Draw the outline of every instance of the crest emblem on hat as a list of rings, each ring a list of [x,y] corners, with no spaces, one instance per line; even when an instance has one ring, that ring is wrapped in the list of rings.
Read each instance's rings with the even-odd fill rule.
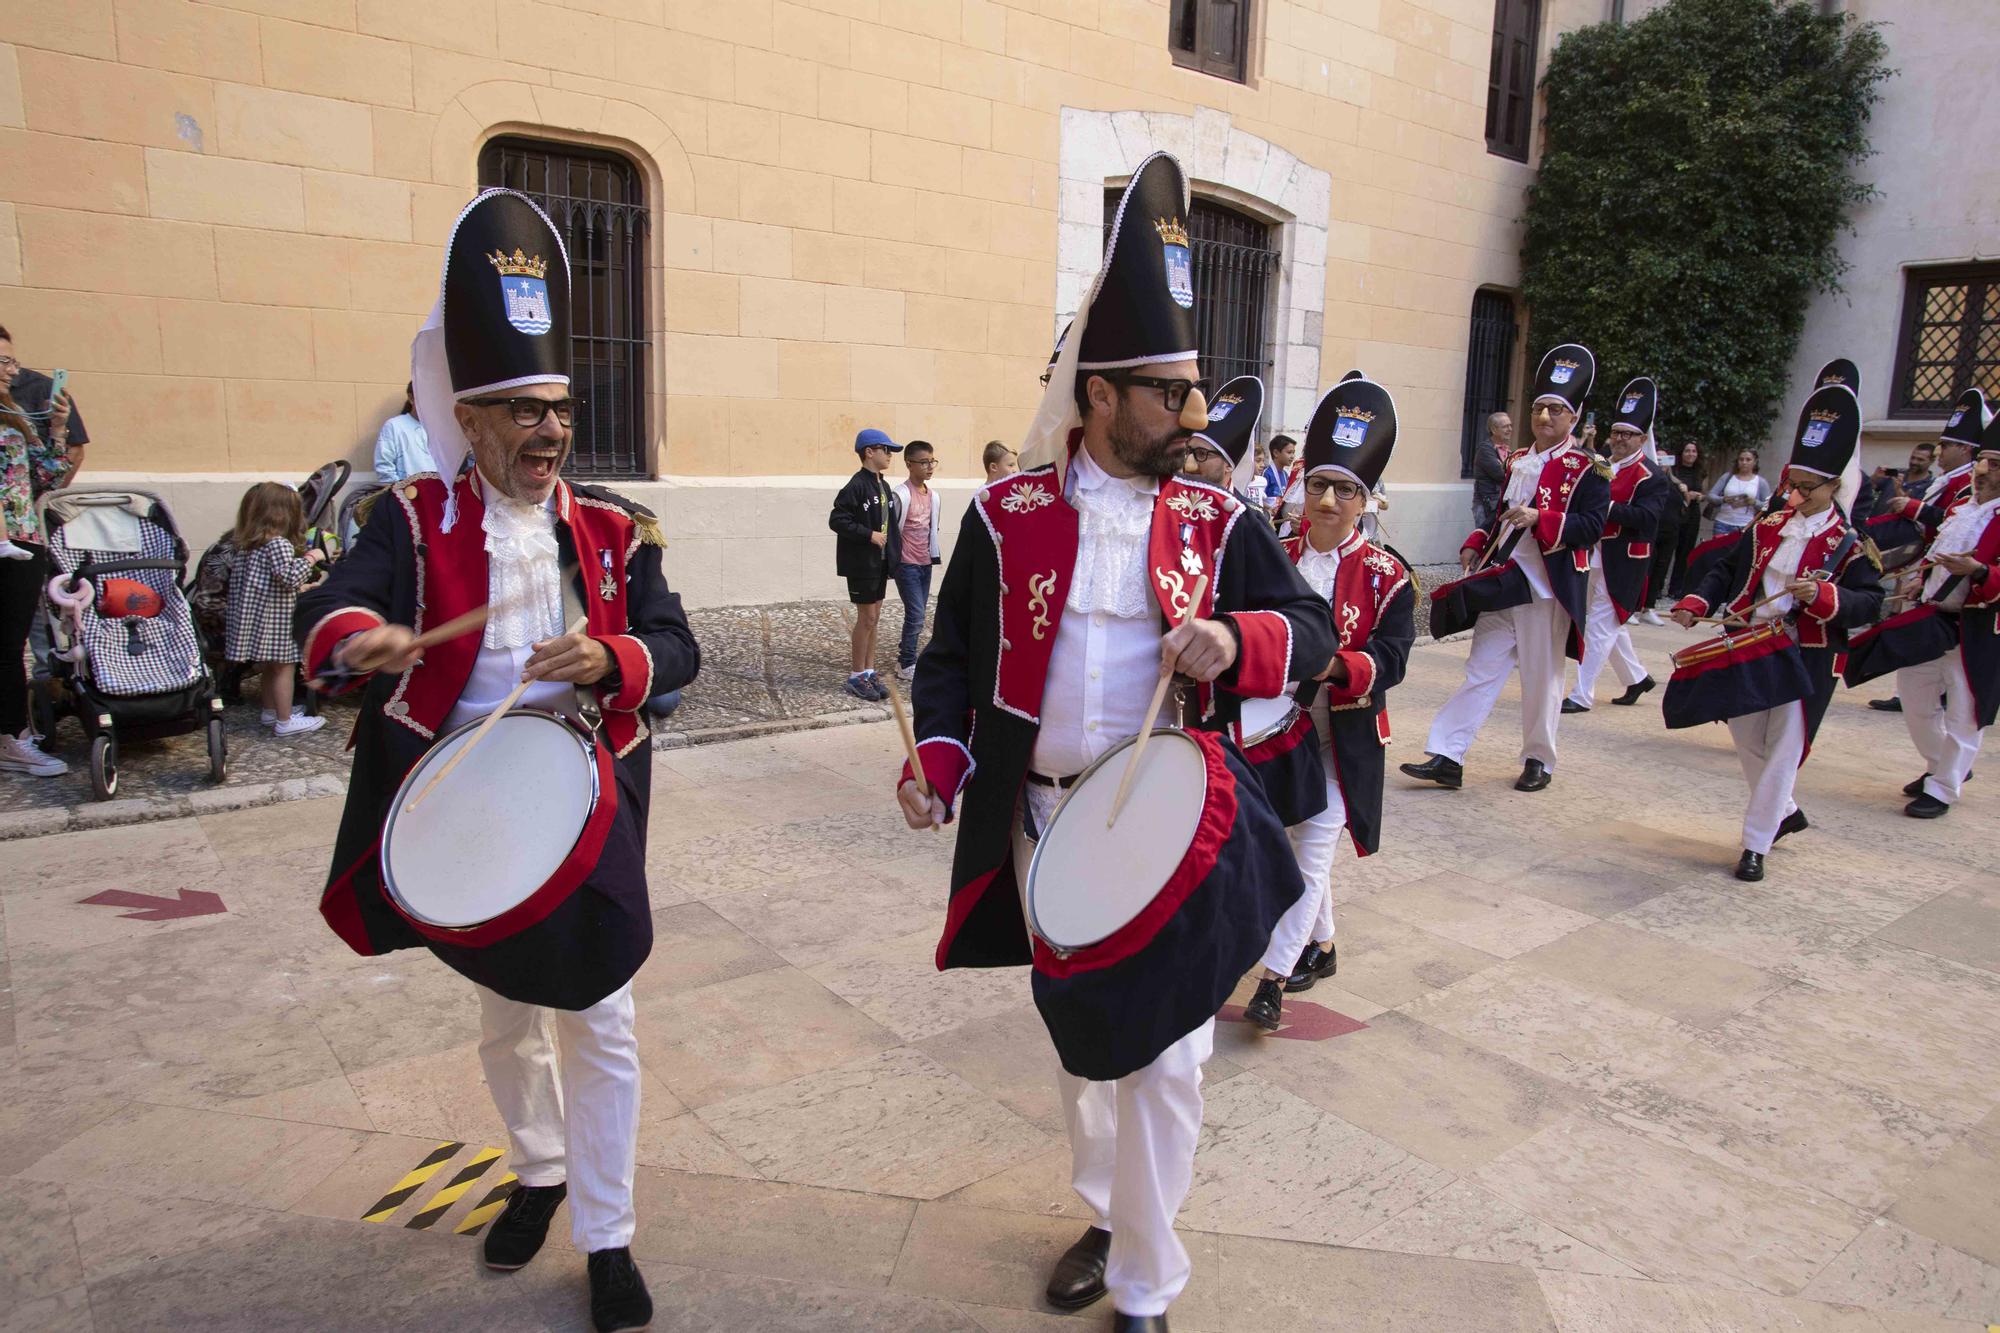
[[[1946,428],[1948,429],[1957,427],[1964,418],[1967,409],[1963,407],[1959,407],[1952,414],[1947,422]]]
[[[1221,396],[1209,405],[1207,415],[1211,423],[1226,417],[1233,409],[1243,401],[1242,396],[1232,394]]]
[[[547,263],[539,256],[530,257],[517,248],[511,256],[498,251],[487,257],[498,273],[504,300],[504,309],[509,324],[522,333],[536,335],[547,334],[553,325],[546,280]]]
[[[1560,385],[1568,384],[1572,379],[1580,364],[1577,360],[1559,359],[1553,364],[1550,374],[1550,379],[1553,384]]]
[[[1345,447],[1358,447],[1364,443],[1369,426],[1374,420],[1374,412],[1358,409],[1343,409],[1338,412],[1332,434],[1333,443]]]
[[[1153,223],[1162,241],[1168,293],[1178,306],[1191,310],[1194,299],[1192,276],[1192,260],[1188,232],[1178,218],[1160,218]]]
[[[1815,448],[1825,443],[1833,425],[1839,419],[1836,413],[1821,411],[1811,413],[1800,442],[1802,448]]]
[[[1620,412],[1626,414],[1636,412],[1641,400],[1639,395],[1634,394],[1626,397],[1622,402]]]

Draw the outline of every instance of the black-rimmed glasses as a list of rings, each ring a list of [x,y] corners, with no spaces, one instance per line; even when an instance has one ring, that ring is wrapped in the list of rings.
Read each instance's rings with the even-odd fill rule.
[[[1106,377],[1118,384],[1156,388],[1162,392],[1165,408],[1171,412],[1179,412],[1185,405],[1191,393],[1199,388],[1205,397],[1210,393],[1210,382],[1205,379],[1190,380],[1177,378],[1170,379],[1123,372],[1118,372]]]
[[[525,429],[537,429],[552,412],[560,425],[566,428],[573,424],[576,411],[585,400],[573,397],[551,399],[523,396],[494,396],[461,400],[469,405],[480,406],[506,406],[514,424]]]
[[[1330,491],[1341,501],[1346,502],[1359,498],[1366,493],[1365,488],[1351,480],[1320,476],[1307,479],[1303,486],[1308,497],[1320,498]]]

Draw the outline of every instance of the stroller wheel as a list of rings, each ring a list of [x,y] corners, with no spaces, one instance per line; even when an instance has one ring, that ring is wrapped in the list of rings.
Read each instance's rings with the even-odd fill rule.
[[[93,738],[90,755],[90,771],[94,793],[99,800],[109,800],[116,794],[118,781],[116,736],[106,733]]]
[[[223,721],[217,717],[210,719],[206,725],[206,738],[209,761],[209,774],[211,781],[221,785],[227,778],[227,744]]]

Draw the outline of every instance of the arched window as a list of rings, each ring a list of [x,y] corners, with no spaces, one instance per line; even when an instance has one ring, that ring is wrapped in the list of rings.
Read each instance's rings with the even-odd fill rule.
[[[586,401],[576,420],[574,450],[565,471],[578,478],[631,478],[645,475],[646,374],[648,341],[645,313],[645,260],[649,218],[642,175],[633,161],[610,151],[508,135],[490,141],[480,154],[479,177],[482,187],[502,186],[520,191],[539,203],[566,240],[572,271],[573,393]]]
[[[1275,393],[1277,386],[1271,384],[1270,313],[1271,284],[1280,258],[1267,223],[1197,195],[1192,201],[1189,218],[1197,328],[1203,374],[1215,387],[1238,375],[1251,374],[1265,379],[1267,392]],[[1106,190],[1104,227],[1107,241],[1123,189]]]
[[[1517,328],[1512,297],[1506,292],[1481,289],[1473,295],[1463,406],[1461,446],[1461,478],[1471,478],[1475,448],[1486,436],[1486,421],[1492,413],[1508,410],[1510,403],[1509,380],[1512,368]]]

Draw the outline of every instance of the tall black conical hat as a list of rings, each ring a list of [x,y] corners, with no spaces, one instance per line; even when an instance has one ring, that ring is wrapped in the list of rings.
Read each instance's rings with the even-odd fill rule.
[[[1397,414],[1393,398],[1386,388],[1364,377],[1341,380],[1322,397],[1309,424],[1303,448],[1304,476],[1325,469],[1341,471],[1371,490],[1378,483],[1390,460],[1397,433]]]
[[[1842,477],[1855,457],[1861,430],[1861,410],[1852,389],[1844,385],[1827,385],[1816,389],[1807,399],[1798,416],[1787,466],[1830,477]]]
[[[1858,394],[1861,386],[1858,367],[1852,360],[1843,357],[1830,360],[1821,367],[1815,379],[1815,389],[1831,384],[1844,385]]]
[[[1530,405],[1546,397],[1557,397],[1568,403],[1571,409],[1580,414],[1592,388],[1596,367],[1594,356],[1588,348],[1580,344],[1568,343],[1552,348],[1543,357],[1531,386]]]
[[[1960,396],[1940,433],[1941,440],[1978,446],[1982,438],[1985,428],[1993,417],[1984,394],[1978,387],[1968,389]]]
[[[1082,372],[1197,359],[1199,350],[1195,327],[1192,252],[1187,223],[1186,187],[1179,163],[1167,153],[1154,153],[1140,165],[1120,200],[1105,253],[1105,260],[1086,305],[1087,312],[1077,364]]]
[[[1066,322],[1063,329],[1056,339],[1048,358],[1047,364],[1041,378],[1042,383],[1046,384],[1057,366],[1066,343],[1074,326],[1074,319]]]
[[[1656,383],[1649,376],[1639,376],[1628,382],[1620,393],[1609,423],[1610,427],[1626,425],[1646,435],[1651,433],[1658,406],[1658,395]]]
[[[460,396],[535,383],[569,382],[571,362],[569,262],[563,241],[541,209],[519,192],[496,189],[483,192],[460,214],[448,244],[441,291],[446,347],[454,393]]]
[[[1228,457],[1234,468],[1251,452],[1251,444],[1265,401],[1263,382],[1257,376],[1245,375],[1234,378],[1222,386],[1208,405],[1208,425],[1194,434],[1207,440]]]
[[[1361,370],[1357,369],[1352,369],[1342,376],[1339,382],[1343,383],[1358,379],[1366,378]]]

